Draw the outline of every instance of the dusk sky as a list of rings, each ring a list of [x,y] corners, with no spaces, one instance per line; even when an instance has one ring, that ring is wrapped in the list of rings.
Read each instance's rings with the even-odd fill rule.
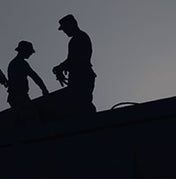
[[[70,39],[62,32],[58,30],[58,20],[68,14],[73,14],[77,20],[79,25],[82,30],[88,33],[92,41],[93,48],[92,65],[97,75],[94,93],[94,103],[99,111],[111,108],[114,104],[126,101],[143,102],[176,96],[176,0],[0,0],[0,68],[7,76],[7,68],[10,61],[15,57],[16,53],[14,50],[17,46],[18,42],[22,40],[27,40],[33,43],[36,53],[27,60],[34,70],[38,73],[45,83],[50,92],[62,88],[52,73],[52,67],[65,60],[67,53],[67,46]],[[2,86],[0,86],[0,111],[10,107],[7,102],[7,90]],[[30,83],[30,89],[29,94],[32,99],[41,96],[41,91],[35,83],[29,79]]]

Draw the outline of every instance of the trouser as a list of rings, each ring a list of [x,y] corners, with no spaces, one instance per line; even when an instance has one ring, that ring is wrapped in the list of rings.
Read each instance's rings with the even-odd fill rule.
[[[9,93],[7,101],[10,105],[10,106],[14,108],[19,107],[21,107],[30,103],[31,100],[30,99],[28,94],[13,94]]]
[[[92,69],[93,68],[86,68],[88,69],[83,69],[79,71],[74,71],[69,74],[68,85],[68,87],[70,90],[71,95],[74,100],[74,97],[76,101],[79,101],[91,103],[93,99],[93,92],[95,85],[95,81],[96,75]]]
[[[39,122],[39,118],[37,110],[36,111],[35,106],[32,105],[31,100],[28,94],[20,94],[22,95],[14,94],[10,94],[9,92],[8,99],[9,100],[7,100],[11,107],[16,110],[17,115],[13,117],[16,118],[15,121],[18,121],[20,123],[24,123],[28,125],[29,124],[32,122],[33,123],[37,123]]]

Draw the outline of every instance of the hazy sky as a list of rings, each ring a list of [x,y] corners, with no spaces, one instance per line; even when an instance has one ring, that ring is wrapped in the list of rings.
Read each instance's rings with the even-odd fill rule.
[[[96,86],[94,93],[94,102],[98,110],[108,109],[115,104],[120,102],[127,101],[142,102],[175,96],[176,92],[176,0],[0,0],[0,68],[7,75],[7,67],[10,61],[15,57],[16,53],[14,50],[20,40],[30,40],[34,45],[36,52],[28,61],[33,68],[42,78],[50,91],[54,91],[61,88],[60,84],[55,80],[55,76],[52,73],[52,68],[64,60],[67,55],[67,46],[69,39],[64,33],[57,30],[59,18],[71,13],[75,16],[78,21],[80,28],[88,33],[92,41],[93,47],[93,53],[92,62],[94,69],[97,73]],[[7,95],[6,89],[0,85],[0,111],[9,107],[6,101]],[[32,99],[41,95],[40,89],[30,79],[30,95]]]

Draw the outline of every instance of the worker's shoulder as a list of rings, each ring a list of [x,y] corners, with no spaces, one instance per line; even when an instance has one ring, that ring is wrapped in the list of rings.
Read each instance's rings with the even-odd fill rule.
[[[79,37],[81,38],[90,39],[89,35],[85,32],[81,30],[79,32]]]
[[[9,68],[17,64],[16,60],[14,59],[16,58],[13,59],[9,62],[8,67]]]
[[[89,35],[85,32],[80,30],[70,41],[72,45],[73,42],[73,44],[77,43],[79,44],[82,43],[80,44],[85,43],[91,43],[91,41]]]
[[[28,62],[24,60],[20,60],[16,58],[15,58],[11,60],[8,66],[8,68],[18,68],[16,67],[28,68],[29,66]]]

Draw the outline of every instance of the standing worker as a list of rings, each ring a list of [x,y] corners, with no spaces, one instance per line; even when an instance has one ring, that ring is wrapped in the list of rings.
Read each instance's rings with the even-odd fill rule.
[[[68,37],[72,37],[68,45],[68,55],[65,61],[53,68],[53,73],[55,74],[61,85],[62,86],[66,85],[68,88],[72,97],[70,98],[79,106],[83,105],[87,106],[87,110],[90,111],[89,106],[94,112],[96,111],[95,107],[92,103],[93,97],[92,93],[93,93],[96,75],[93,70],[92,67],[91,61],[92,51],[92,46],[91,41],[89,37],[84,31],[80,30],[80,29],[76,20],[73,15],[70,14],[66,16],[59,20],[59,24],[60,24],[59,30],[62,30]]]

